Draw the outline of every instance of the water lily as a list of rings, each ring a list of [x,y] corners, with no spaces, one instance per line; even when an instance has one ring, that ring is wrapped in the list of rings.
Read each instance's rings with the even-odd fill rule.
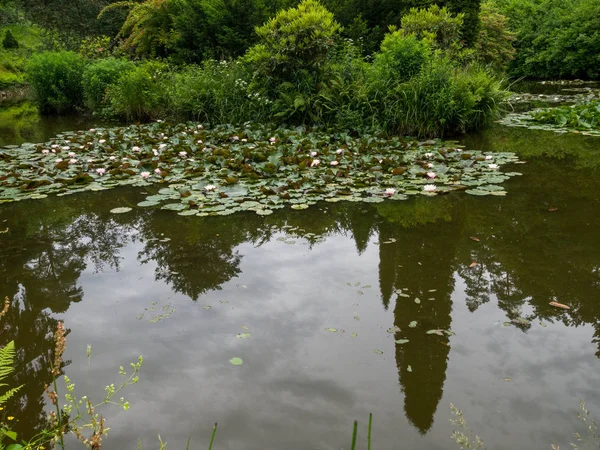
[[[51,152],[47,149],[43,149],[42,152],[42,154],[48,154]]]
[[[160,175],[162,172],[160,168],[156,168],[154,171],[155,173]]]
[[[92,133],[95,133],[97,131],[93,128],[92,127],[89,131]]]
[[[67,151],[70,150],[70,147],[68,146],[64,146],[60,149],[63,151]]]
[[[245,138],[241,139],[241,142],[247,142],[247,140],[248,139]]]
[[[341,149],[337,149],[336,152],[336,154],[341,155],[343,153],[343,149],[339,148]]]
[[[272,137],[269,139],[270,143],[274,143],[277,142],[277,138],[276,137]]]
[[[134,146],[133,148],[132,146],[132,151],[135,152],[139,152],[141,151],[140,147],[136,146]]]
[[[315,167],[319,165],[320,164],[320,160],[316,159],[312,160],[310,167]]]
[[[426,192],[432,192],[436,190],[436,185],[428,184],[429,185],[424,185],[423,190]]]
[[[59,158],[58,157],[55,161],[56,164],[60,163],[64,160],[60,158]]]
[[[156,149],[152,149],[154,156],[158,156],[159,154],[159,153]]]
[[[140,173],[140,176],[144,179],[145,179],[149,178],[151,174],[148,171],[144,171]]]
[[[69,164],[73,164],[77,163],[77,159],[73,158],[69,160]]]
[[[489,168],[494,170],[499,168],[499,165],[495,164],[489,164],[488,166]]]
[[[199,140],[195,143],[199,144],[203,144],[203,141],[201,140]]]
[[[335,161],[331,161],[330,164],[332,166],[336,166],[340,163],[339,162],[334,160]]]
[[[51,145],[52,150],[53,149],[56,149],[60,147],[58,146],[60,145],[55,144]]]
[[[433,179],[436,178],[436,174],[433,172],[427,172],[426,174],[429,179]]]
[[[204,190],[208,192],[216,190],[216,186],[211,184],[204,186]]]
[[[101,139],[97,142],[100,144],[104,144],[106,141],[105,139]]]
[[[203,129],[203,125],[199,124],[198,126],[197,124],[197,129]]]
[[[96,171],[97,174],[101,176],[105,174],[106,173],[106,169],[102,168],[97,168]]]
[[[68,155],[70,157],[74,157],[77,155],[73,152],[69,152]]]
[[[86,161],[89,163],[93,163],[94,161],[94,159],[91,159],[91,158]]]
[[[159,150],[163,150],[167,148],[167,144],[161,143],[159,146]]]
[[[311,151],[310,154],[311,157],[316,157],[318,153],[317,151]]]
[[[117,159],[116,158],[115,156],[111,156],[110,155],[109,160],[113,161]]]
[[[434,156],[433,153],[427,152],[429,153],[425,153],[424,156],[427,158],[432,158]]]
[[[486,155],[485,158],[487,160],[492,160],[493,158],[493,156],[491,155]]]
[[[433,168],[434,166],[434,164],[432,163],[427,163],[427,167],[429,168]]]
[[[383,193],[387,196],[391,196],[395,194],[396,192],[397,191],[393,188],[386,188],[385,193]]]
[[[235,141],[239,140],[239,136],[236,135],[232,137],[232,140]]]
[[[180,151],[179,154],[179,156],[184,158],[187,157],[187,152],[183,151]]]

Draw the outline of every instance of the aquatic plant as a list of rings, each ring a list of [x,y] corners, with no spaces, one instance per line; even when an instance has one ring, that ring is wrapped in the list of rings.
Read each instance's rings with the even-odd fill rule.
[[[499,184],[519,173],[498,171],[503,165],[517,160],[516,154],[503,152],[485,155],[482,151],[465,151],[455,143],[436,140],[420,141],[397,137],[388,138],[381,135],[352,136],[347,133],[332,134],[304,129],[278,129],[248,125],[245,129],[223,126],[207,129],[196,123],[174,125],[159,122],[145,125],[64,133],[45,143],[6,147],[0,154],[0,203],[46,197],[50,194],[66,195],[89,190],[96,191],[127,185],[143,187],[153,191],[138,207],[158,206],[162,209],[176,211],[181,215],[225,215],[248,210],[264,216],[288,205],[295,209],[304,209],[321,201],[333,202],[344,201],[378,203],[387,200],[403,200],[412,195],[438,195],[461,189],[472,195],[505,196],[506,192]],[[435,170],[435,186],[428,174]]]

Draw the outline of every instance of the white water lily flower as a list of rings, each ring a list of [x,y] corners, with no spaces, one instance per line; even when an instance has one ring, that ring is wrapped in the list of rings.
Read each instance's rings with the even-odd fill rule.
[[[93,128],[92,127],[89,131],[89,132],[94,133],[97,131]]]
[[[426,174],[429,179],[433,179],[436,178],[436,174],[433,172],[427,172]]]
[[[91,158],[86,161],[89,163],[93,163],[94,161],[94,159],[91,159]]]
[[[429,168],[433,168],[434,166],[434,164],[432,163],[428,163],[427,166]]]
[[[159,150],[163,150],[167,148],[167,144],[162,143],[162,144],[159,145]]]
[[[179,156],[183,157],[187,157],[187,152],[183,151],[180,151],[179,154]]]
[[[339,148],[341,149],[337,149],[336,152],[336,154],[341,155],[343,153],[343,149]]]
[[[70,150],[70,147],[68,146],[64,146],[60,149],[63,151],[67,151]]]
[[[312,160],[310,167],[315,167],[319,165],[320,164],[320,160],[316,159]]]
[[[144,171],[140,173],[140,176],[144,179],[145,179],[149,178],[151,174],[148,171]]]
[[[109,160],[113,161],[117,159],[116,158],[115,156],[111,156],[110,155]]]
[[[136,146],[134,146],[133,148],[132,146],[132,151],[135,152],[139,152],[141,151],[140,147]]]
[[[485,158],[487,160],[492,160],[493,158],[493,156],[491,155],[486,155]]]
[[[318,153],[317,151],[311,151],[310,154],[311,157],[316,157]]]
[[[235,135],[231,138],[234,142],[235,141],[239,140],[239,136]]]
[[[427,158],[432,158],[434,156],[433,153],[427,152],[429,153],[425,153],[424,156]]]
[[[52,150],[53,149],[56,149],[60,147],[58,146],[60,145],[55,144],[51,145]]]
[[[197,143],[198,144],[203,144],[203,141],[202,140],[198,140]]]
[[[73,164],[77,163],[77,159],[72,158],[72,159],[69,160],[69,164]]]
[[[489,164],[488,166],[489,168],[495,170],[493,169],[498,169],[499,167],[499,165],[495,164]]]
[[[105,174],[106,173],[106,169],[102,168],[98,168],[97,170],[96,168],[96,173],[101,176]]]
[[[332,166],[336,166],[340,163],[339,162],[334,160],[335,161],[331,161],[330,164]]]
[[[198,129],[203,129],[203,125],[200,124],[198,125],[197,126]]]
[[[152,149],[154,156],[158,156],[159,154],[159,153],[156,149]]]
[[[390,196],[395,194],[396,192],[397,191],[393,188],[387,188],[385,191],[385,195]]]
[[[272,137],[269,139],[270,143],[274,143],[277,142],[277,138],[276,137]]]
[[[216,186],[211,184],[204,186],[204,190],[208,192],[213,191],[217,190],[216,189]]]
[[[105,139],[101,139],[97,142],[100,144],[104,144],[106,141]]]
[[[64,160],[60,158],[59,158],[58,157],[55,161],[56,164],[60,163]]]
[[[424,185],[423,190],[426,192],[432,192],[436,190],[436,185],[435,185],[427,184],[429,185]]]
[[[68,155],[70,157],[74,157],[76,156],[75,152],[69,152]]]
[[[42,154],[48,154],[51,152],[47,149],[43,149],[42,152]]]

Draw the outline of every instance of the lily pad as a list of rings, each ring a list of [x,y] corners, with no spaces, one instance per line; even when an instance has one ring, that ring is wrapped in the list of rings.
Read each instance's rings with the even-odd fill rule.
[[[126,213],[132,211],[132,208],[130,207],[119,207],[110,210],[110,213],[115,214],[119,214]]]
[[[233,366],[238,366],[243,364],[243,360],[242,359],[238,357],[235,357],[229,360],[230,364],[235,365]]]

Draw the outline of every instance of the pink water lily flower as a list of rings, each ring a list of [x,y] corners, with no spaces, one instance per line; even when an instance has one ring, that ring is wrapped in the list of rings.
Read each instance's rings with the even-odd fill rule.
[[[239,136],[236,135],[231,138],[234,142],[235,141],[239,140]]]
[[[395,194],[396,192],[397,191],[393,188],[387,188],[385,191],[385,195],[387,196],[391,196]]]
[[[276,137],[272,137],[269,139],[270,143],[275,143],[277,142],[277,138]]]
[[[58,157],[55,161],[56,164],[60,163],[64,160],[60,158],[59,158]]]
[[[106,173],[106,169],[102,168],[98,168],[97,170],[96,168],[96,173],[101,176],[105,174]]]
[[[134,146],[133,148],[132,146],[132,151],[135,152],[139,152],[141,151],[140,147],[136,146]]]
[[[68,155],[70,157],[74,157],[77,155],[73,152],[69,152]]]
[[[208,192],[213,191],[217,190],[216,189],[216,186],[211,184],[209,184],[204,187],[204,190]]]
[[[140,176],[144,179],[145,179],[149,178],[151,174],[148,171],[144,171],[140,173]]]
[[[68,146],[65,146],[61,147],[62,152],[63,151],[67,151],[70,150],[70,147]]]
[[[436,178],[436,174],[433,172],[427,172],[426,174],[429,179],[433,179]]]
[[[310,154],[311,157],[316,157],[318,153],[317,151],[311,151]]]
[[[77,163],[77,159],[73,158],[69,160],[69,164],[73,164]]]
[[[43,149],[42,152],[42,154],[48,154],[51,152],[47,149]]]
[[[160,168],[156,168],[154,171],[155,173],[160,175],[162,172]]]

